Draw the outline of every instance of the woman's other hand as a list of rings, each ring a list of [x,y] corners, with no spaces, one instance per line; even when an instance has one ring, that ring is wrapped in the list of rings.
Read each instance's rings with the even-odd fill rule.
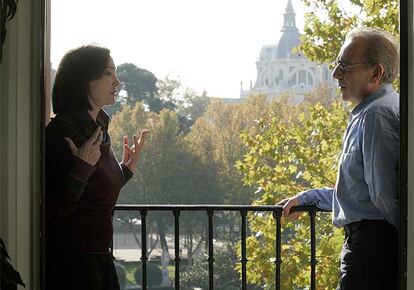
[[[134,145],[131,147],[129,147],[128,142],[128,137],[126,136],[123,137],[123,155],[122,164],[126,166],[130,171],[135,172],[141,151],[143,147],[148,133],[148,129],[143,129],[141,132],[139,139],[138,138],[136,134],[133,135]]]
[[[93,134],[79,149],[69,137],[64,138],[67,143],[68,144],[73,155],[83,160],[92,166],[95,166],[99,159],[101,155],[100,148],[103,138],[103,133],[99,125],[96,130]]]

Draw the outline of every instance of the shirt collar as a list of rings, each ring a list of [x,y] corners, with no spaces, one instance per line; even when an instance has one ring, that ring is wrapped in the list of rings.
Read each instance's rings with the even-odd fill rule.
[[[352,110],[352,116],[355,116],[362,112],[368,105],[385,94],[393,90],[392,85],[392,84],[387,83],[385,84],[384,84],[380,87],[372,94],[368,96],[359,104]]]

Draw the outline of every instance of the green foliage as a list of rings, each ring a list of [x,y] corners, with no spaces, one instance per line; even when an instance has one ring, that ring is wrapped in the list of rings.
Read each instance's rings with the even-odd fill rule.
[[[147,283],[149,287],[152,287],[160,285],[162,281],[162,272],[158,265],[156,265],[152,263],[148,263],[147,266]],[[142,264],[141,267],[138,267],[135,272],[134,275],[135,280],[137,285],[142,285]]]
[[[243,159],[237,163],[237,167],[244,175],[244,182],[250,186],[257,186],[260,196],[255,200],[255,204],[274,204],[283,199],[309,188],[332,187],[335,181],[337,161],[340,153],[342,135],[345,129],[348,113],[341,100],[330,101],[327,90],[320,89],[307,97],[298,107],[282,99],[274,103],[268,116],[260,120],[260,130],[254,134],[246,133],[242,135],[247,151]],[[309,217],[303,215],[294,223],[283,220],[282,247],[282,289],[302,288],[309,285],[310,234]],[[266,285],[265,289],[274,289],[274,273],[275,267],[271,260],[275,254],[275,222],[272,216],[262,215],[249,215],[249,221],[253,235],[249,237],[247,244],[248,258],[255,262],[248,264],[249,279],[257,285]],[[329,214],[318,214],[316,223],[318,243],[317,250],[317,273],[318,289],[334,289],[336,285],[338,263],[340,246],[342,237],[337,229],[332,228]]]
[[[202,114],[203,108],[207,106],[207,112],[197,119],[188,135],[184,135],[181,129],[181,123],[179,114],[170,110],[163,110],[159,113],[147,111],[144,104],[139,102],[132,106],[128,105],[113,116],[110,127],[114,150],[119,159],[122,155],[122,138],[125,134],[130,137],[138,132],[143,128],[148,128],[150,132],[139,162],[139,167],[133,178],[123,189],[120,195],[119,203],[180,203],[185,204],[204,203],[221,204],[225,203],[238,204],[250,204],[253,199],[251,188],[244,186],[240,174],[234,166],[237,160],[241,159],[244,153],[243,145],[239,135],[241,131],[256,124],[253,120],[258,119],[265,111],[266,106],[264,98],[252,98],[247,103],[240,105],[228,105],[216,100],[208,105],[204,94],[200,99],[198,114]],[[187,225],[189,229],[194,227],[193,221],[189,217]],[[193,98],[190,92],[186,98]]]
[[[336,0],[304,0],[304,4],[308,7],[311,12],[305,14],[304,34],[301,39],[301,44],[299,48],[310,60],[318,62],[331,62],[335,60],[346,35],[352,28],[360,26],[375,27],[381,28],[391,33],[398,38],[399,34],[399,12],[397,0],[348,0],[344,1]]]
[[[210,103],[206,112],[203,116],[197,119],[186,139],[189,145],[192,150],[204,164],[217,172],[220,177],[220,182],[225,194],[224,202],[230,204],[249,204],[253,201],[252,188],[244,186],[241,180],[242,176],[235,167],[236,162],[242,158],[245,151],[240,135],[241,131],[255,131],[257,126],[256,120],[261,118],[266,112],[268,106],[263,96],[250,97],[245,103],[237,104],[225,104],[221,101],[217,99]]]
[[[214,289],[223,290],[236,290],[241,289],[241,281],[240,276],[235,267],[239,262],[235,249],[235,245],[225,245],[222,249],[216,250],[214,254],[215,256],[213,276],[214,276]],[[208,281],[209,277],[207,255],[205,256],[201,258],[189,269],[184,272],[181,277],[180,287],[183,289],[193,289],[195,286],[203,289],[209,289]],[[253,285],[248,288],[254,290]]]

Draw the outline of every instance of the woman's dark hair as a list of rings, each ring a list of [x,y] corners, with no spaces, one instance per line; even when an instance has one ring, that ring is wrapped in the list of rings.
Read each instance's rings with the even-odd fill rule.
[[[109,49],[94,45],[86,45],[67,52],[60,62],[56,75],[52,93],[52,100],[53,110],[55,114],[70,111],[83,111],[92,109],[88,101],[89,86],[90,82],[95,80],[101,77],[108,64],[110,53]]]

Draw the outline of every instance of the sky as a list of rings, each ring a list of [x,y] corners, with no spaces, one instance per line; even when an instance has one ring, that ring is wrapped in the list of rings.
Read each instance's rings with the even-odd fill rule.
[[[162,79],[167,76],[179,78],[185,85],[200,93],[205,89],[210,97],[236,98],[240,96],[241,82],[244,89],[248,89],[251,80],[254,86],[256,78],[256,62],[262,46],[277,43],[281,35],[283,16],[288,0],[111,0],[51,0],[51,55],[52,67],[56,69],[62,57],[68,50],[84,44],[95,43],[108,47],[116,65],[124,63],[133,63],[137,66],[153,72],[157,78]],[[303,14],[305,9],[301,0],[291,0],[296,14],[296,25],[301,33],[303,30]]]

